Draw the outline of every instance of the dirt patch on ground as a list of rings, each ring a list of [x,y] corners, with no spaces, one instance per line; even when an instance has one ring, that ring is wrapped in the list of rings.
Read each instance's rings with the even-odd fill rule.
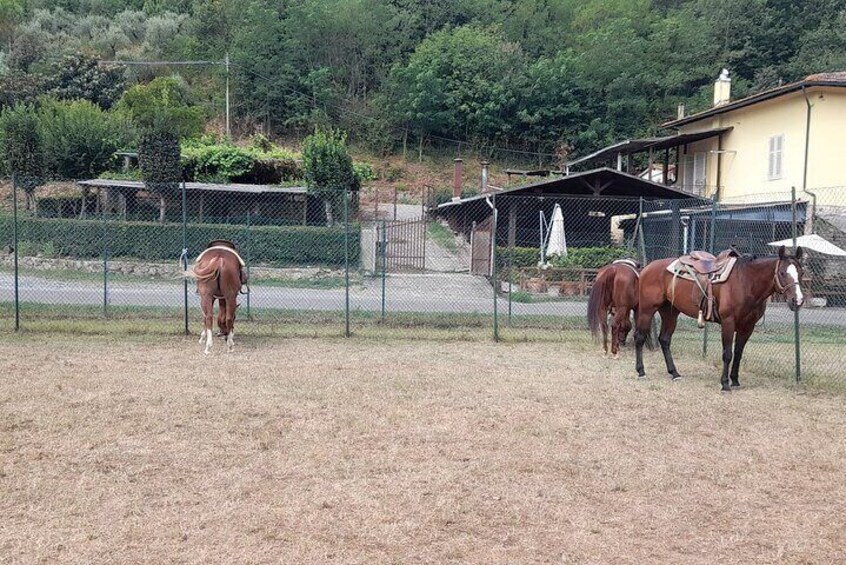
[[[231,356],[218,352],[205,359],[194,340],[160,341],[6,335],[0,360],[0,553],[6,562],[345,563],[549,562],[554,563],[828,563],[846,560],[846,401],[840,397],[803,394],[763,378],[747,377],[743,390],[720,396],[713,368],[693,359],[684,360],[687,379],[677,384],[655,374],[644,382],[631,378],[631,359],[615,362],[574,347],[544,344],[440,343],[246,338]]]

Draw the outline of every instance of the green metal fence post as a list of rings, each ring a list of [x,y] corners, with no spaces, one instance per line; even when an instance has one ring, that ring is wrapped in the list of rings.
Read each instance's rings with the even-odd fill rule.
[[[794,335],[795,357],[795,378],[797,383],[801,381],[801,361],[800,346],[799,309],[794,310]],[[793,253],[796,254],[797,244],[797,233],[798,227],[797,223],[796,194],[796,186],[791,186],[792,218],[792,233]]]
[[[247,238],[245,247],[247,278],[249,282],[250,276],[251,254],[252,229],[251,214],[248,210],[246,219],[247,231]],[[246,295],[246,315],[247,319],[252,320],[251,313],[251,298],[249,290]]]
[[[645,240],[643,232],[643,206],[644,202],[643,197],[639,197],[638,228],[638,245],[641,257],[641,264],[645,266],[647,263],[647,258],[645,246]]]
[[[491,248],[491,270],[493,293],[494,342],[499,342],[498,311],[498,282],[496,245],[497,241],[497,218],[496,195],[495,193],[492,198],[493,220],[490,240]]]
[[[344,203],[344,239],[345,243],[344,247],[345,251],[345,337],[351,337],[350,326],[350,305],[349,258],[349,199],[350,195],[349,191],[345,188],[343,201]]]
[[[180,262],[183,271],[187,271],[188,265],[187,225],[187,213],[186,182],[183,180],[181,190],[182,220],[182,239],[183,247]],[[188,304],[188,282],[187,278],[183,277],[183,310],[184,332],[187,336],[189,333]]]
[[[386,263],[387,259],[386,248],[387,239],[386,228],[386,222],[383,220],[381,224],[380,249],[379,249],[381,272],[381,320],[384,321],[386,314]]]
[[[103,317],[108,318],[108,240],[107,217],[108,192],[106,192],[106,197],[103,199],[102,192],[100,197],[102,201],[100,204],[102,225],[102,255],[103,277]]]
[[[14,267],[14,284],[15,332],[19,331],[20,327],[20,311],[19,288],[19,263],[18,240],[18,213],[17,182],[16,177],[13,173],[12,177],[13,195],[13,245]]]
[[[713,254],[715,250],[714,248],[715,244],[715,235],[716,213],[718,205],[716,198],[712,199],[712,206],[709,231],[709,252]],[[702,356],[704,359],[707,355],[708,339],[708,326],[706,323],[703,333],[703,339]]]

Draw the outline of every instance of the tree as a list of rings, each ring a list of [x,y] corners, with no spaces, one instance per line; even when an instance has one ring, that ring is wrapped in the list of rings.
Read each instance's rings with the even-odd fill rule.
[[[43,102],[39,113],[40,117],[46,165],[47,170],[57,176],[70,179],[75,179],[95,177],[108,169],[115,152],[132,142],[132,125],[118,115],[105,112],[95,105],[85,100],[66,102],[47,100]]]
[[[35,108],[29,105],[19,104],[11,108],[7,108],[0,115],[0,134],[2,138],[3,157],[5,164],[6,170],[15,175],[16,182],[26,193],[26,208],[37,215],[37,205],[34,193],[37,187],[44,183],[44,150],[39,121]]]
[[[324,201],[328,225],[332,225],[336,216],[340,214],[346,192],[359,191],[360,182],[354,171],[352,160],[347,150],[345,133],[331,130],[318,132],[304,139],[302,154],[306,180],[309,192],[319,197]]]
[[[0,109],[14,106],[18,104],[35,104],[38,97],[44,93],[45,88],[44,83],[44,78],[38,74],[27,74],[16,71],[10,71],[5,75],[0,77]]]
[[[179,139],[199,132],[203,123],[202,111],[191,103],[185,87],[175,78],[158,78],[145,85],[138,85],[128,90],[117,105],[118,112],[129,117],[140,131],[139,152],[139,165],[148,190],[160,194],[160,221],[165,222],[166,194],[176,192],[181,176]]]
[[[124,89],[123,71],[120,67],[99,65],[97,59],[81,53],[75,53],[65,57],[53,67],[47,87],[51,93],[61,100],[73,100],[82,99],[93,103],[105,110],[110,109],[119,99]]]
[[[512,123],[521,73],[525,71],[525,59],[518,45],[507,42],[494,30],[471,27],[462,27],[456,29],[437,32],[426,38],[410,57],[407,65],[394,67],[390,79],[390,102],[394,113],[400,120],[409,124],[422,136],[433,135],[488,140],[507,137]]]

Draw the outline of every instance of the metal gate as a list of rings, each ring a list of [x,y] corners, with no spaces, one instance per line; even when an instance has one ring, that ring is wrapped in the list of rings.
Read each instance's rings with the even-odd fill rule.
[[[470,270],[472,275],[492,276],[491,262],[492,250],[491,244],[492,238],[493,214],[489,218],[477,224],[474,223],[471,232],[471,261]]]
[[[384,222],[377,225],[377,241],[381,250],[381,242],[385,242],[385,268],[387,272],[421,272],[425,270],[426,226],[425,216],[417,219]]]

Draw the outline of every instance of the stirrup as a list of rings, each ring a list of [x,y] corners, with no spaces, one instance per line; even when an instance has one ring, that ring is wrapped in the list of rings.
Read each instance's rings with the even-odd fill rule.
[[[701,329],[705,327],[705,322],[703,312],[700,308],[698,314],[697,324],[700,329]]]

